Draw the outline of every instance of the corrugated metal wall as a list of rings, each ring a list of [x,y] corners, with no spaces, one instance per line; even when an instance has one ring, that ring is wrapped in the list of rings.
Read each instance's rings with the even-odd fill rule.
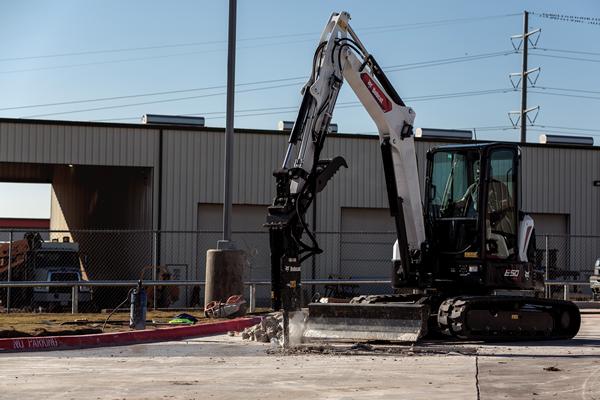
[[[159,131],[157,127],[131,127],[115,124],[84,124],[52,122],[44,123],[13,120],[0,120],[0,163],[4,163],[5,171],[20,167],[11,163],[100,165],[111,166],[143,166],[158,169]],[[596,149],[581,149],[534,146],[524,146],[523,151],[523,206],[528,212],[570,214],[570,234],[600,234],[600,190],[592,185],[592,181],[600,179],[600,151]],[[223,171],[222,167],[223,131],[208,128],[204,131],[165,129],[163,143],[163,217],[162,229],[198,229],[196,212],[198,203],[221,203]],[[319,199],[319,230],[340,230],[339,207],[387,208],[385,189],[381,168],[380,150],[375,137],[331,135],[326,144],[323,157],[340,155],[345,157],[350,168],[339,172]],[[274,180],[270,173],[279,166],[286,147],[287,134],[272,132],[245,132],[241,130],[236,133],[234,151],[234,202],[238,204],[270,204],[274,191]],[[429,148],[440,143],[417,141],[417,155],[422,178],[424,176],[425,154]],[[154,187],[159,179],[155,175]]]
[[[593,187],[593,180],[600,180],[600,150],[583,150],[568,148],[551,148],[537,146],[522,148],[523,181],[522,185],[523,197],[523,209],[530,212],[541,213],[570,214],[570,233],[576,235],[600,235],[600,187]]]
[[[14,170],[14,163],[104,165],[109,166],[142,166],[152,168],[153,226],[157,228],[158,206],[160,131],[158,127],[132,127],[108,124],[45,123],[13,120],[0,120],[0,159],[5,171]],[[592,182],[600,179],[600,150],[549,147],[530,145],[523,147],[523,208],[530,212],[569,215],[569,234],[600,235],[600,188],[593,187]],[[221,203],[223,189],[223,170],[222,166],[224,138],[223,129],[164,129],[162,143],[162,230],[192,230],[205,228],[198,225],[198,204]],[[330,135],[322,157],[344,156],[350,168],[339,171],[318,199],[318,231],[335,232],[341,229],[341,208],[388,208],[377,137]],[[280,166],[287,142],[287,133],[238,130],[235,137],[233,183],[233,200],[235,204],[269,205],[275,192],[272,171]],[[169,262],[197,265],[198,244],[196,238],[163,238],[162,254],[169,254]],[[423,184],[426,163],[425,154],[429,148],[440,143],[417,141],[417,156]],[[321,261],[335,270],[339,258],[336,250],[323,255]],[[339,248],[339,239],[328,235],[322,244],[325,248]],[[262,226],[247,225],[245,230],[263,230]]]
[[[0,162],[7,162],[61,164],[100,165],[125,166],[153,166],[157,155],[157,130],[153,129],[128,128],[119,126],[94,126],[53,123],[4,122],[0,120]]]
[[[169,131],[164,131],[163,174],[163,229],[196,229],[195,223],[197,219],[194,213],[198,203],[222,203],[223,181],[223,153],[224,137],[223,132]],[[376,137],[352,137],[332,135],[327,141],[323,154],[323,158],[341,155],[347,160],[349,168],[340,170],[319,198],[319,231],[340,231],[340,207],[387,208],[387,202],[378,141]],[[275,187],[272,171],[280,166],[287,144],[287,134],[237,132],[235,137],[233,183],[233,203],[238,204],[270,204],[274,195]],[[417,142],[419,165],[424,177],[425,152],[436,143]]]

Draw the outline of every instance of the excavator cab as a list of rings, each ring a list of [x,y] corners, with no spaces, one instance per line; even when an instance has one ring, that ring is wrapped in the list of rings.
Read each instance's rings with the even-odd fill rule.
[[[517,145],[501,143],[447,146],[435,148],[427,153],[428,166],[426,186],[425,214],[431,250],[436,256],[431,259],[432,274],[438,279],[432,286],[447,286],[455,285],[477,287],[483,292],[496,287],[526,289],[533,289],[533,264],[525,257],[520,257],[519,244],[519,215],[518,189],[519,169],[519,149]],[[512,279],[517,273],[522,279]]]

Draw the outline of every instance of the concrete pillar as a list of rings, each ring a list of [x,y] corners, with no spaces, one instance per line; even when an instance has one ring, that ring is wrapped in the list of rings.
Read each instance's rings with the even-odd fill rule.
[[[206,270],[205,305],[212,301],[226,301],[229,296],[236,295],[240,295],[244,293],[243,279],[244,273],[244,267],[246,263],[246,253],[242,250],[220,249],[211,249],[207,251]]]

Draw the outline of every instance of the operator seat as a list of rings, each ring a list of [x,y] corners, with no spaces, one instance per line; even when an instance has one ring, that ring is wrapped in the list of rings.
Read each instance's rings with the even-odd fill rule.
[[[498,180],[494,179],[489,183],[488,192],[488,207],[486,217],[486,241],[496,242],[495,251],[491,253],[493,257],[504,259],[515,253],[516,239],[516,234],[514,222],[515,218],[515,209],[507,184]]]

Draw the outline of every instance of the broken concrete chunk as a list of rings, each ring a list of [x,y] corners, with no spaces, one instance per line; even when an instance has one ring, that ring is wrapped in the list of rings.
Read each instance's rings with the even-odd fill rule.
[[[278,342],[282,339],[282,331],[283,333],[282,322],[283,319],[280,313],[275,313],[266,316],[256,325],[245,329],[242,333],[242,339],[247,340],[252,340],[263,343]]]

